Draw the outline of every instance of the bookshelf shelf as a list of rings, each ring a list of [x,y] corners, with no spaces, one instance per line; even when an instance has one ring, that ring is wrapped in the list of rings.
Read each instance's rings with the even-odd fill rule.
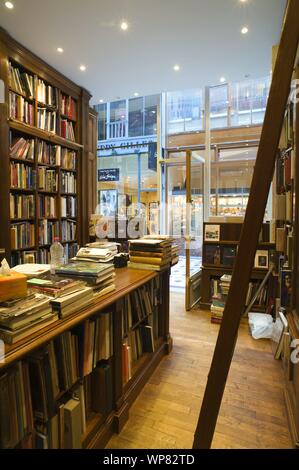
[[[12,161],[16,161],[20,163],[23,163],[27,165],[33,165],[36,163],[32,160],[19,158],[10,156],[10,160]]]
[[[10,190],[12,192],[17,192],[26,194],[31,193],[32,193],[36,192],[36,189],[32,189],[20,188],[15,188],[11,187]]]
[[[61,113],[60,112],[60,117],[64,119],[66,119],[71,122],[76,123],[77,121],[77,120],[73,118],[68,116]]]
[[[32,246],[24,247],[10,250],[13,252],[24,251],[29,251],[34,250],[36,249],[36,245]]]

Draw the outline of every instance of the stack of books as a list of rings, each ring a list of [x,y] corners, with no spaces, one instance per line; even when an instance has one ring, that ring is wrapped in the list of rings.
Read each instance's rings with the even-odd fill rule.
[[[87,247],[80,248],[76,255],[72,260],[75,261],[82,261],[86,262],[86,261],[94,263],[110,263],[114,261],[114,257],[117,253],[117,247],[112,245],[111,247],[109,243],[108,246],[103,245],[100,247],[87,246]]]
[[[50,300],[47,296],[40,294],[27,294],[29,295],[25,298],[0,303],[0,337],[5,343],[12,344],[31,335],[35,332],[49,325],[58,319],[57,313],[53,312],[50,304]]]
[[[228,294],[230,286],[231,279],[231,275],[224,274],[220,279],[219,286],[214,286],[214,295],[212,296],[211,315],[211,323],[221,324],[226,301]],[[215,284],[218,281],[214,281]]]
[[[93,300],[97,300],[98,298],[111,292],[115,289],[114,278],[115,280],[115,269],[113,264],[103,263],[96,263],[90,262],[76,261],[60,267],[56,269],[56,275],[71,278],[85,282],[88,287],[92,289]]]
[[[75,292],[59,297],[54,298],[56,299],[51,300],[51,304],[54,312],[58,314],[60,318],[64,318],[81,310],[89,306],[93,301],[93,289],[90,287],[84,287]]]
[[[82,281],[69,278],[65,279],[62,279],[58,277],[48,275],[42,278],[33,278],[28,280],[27,283],[28,286],[33,292],[43,294],[55,298],[60,297],[74,293],[81,290],[87,285]]]
[[[172,260],[172,255],[171,240],[159,239],[142,238],[135,240],[130,240],[130,252],[129,250],[130,258],[129,267],[132,268],[149,270],[160,271],[166,268],[171,266]]]
[[[176,265],[179,261],[179,246],[175,244],[172,244],[171,251],[172,262],[171,265],[172,266]]]

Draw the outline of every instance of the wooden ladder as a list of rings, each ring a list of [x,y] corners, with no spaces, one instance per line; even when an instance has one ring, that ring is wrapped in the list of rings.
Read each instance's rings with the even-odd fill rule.
[[[299,0],[289,0],[287,6],[279,49],[273,76],[253,177],[250,194],[240,240],[238,252],[232,276],[231,284],[213,357],[197,426],[194,437],[193,449],[207,449],[211,446],[223,395],[237,339],[239,326],[246,300],[247,292],[261,228],[263,220],[270,188],[274,173],[276,157],[288,98],[299,39]]]

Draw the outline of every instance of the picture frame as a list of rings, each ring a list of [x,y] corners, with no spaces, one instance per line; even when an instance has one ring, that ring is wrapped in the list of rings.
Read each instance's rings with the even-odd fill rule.
[[[254,267],[260,269],[269,269],[269,254],[268,250],[257,250],[255,257],[255,260]]]
[[[216,225],[206,224],[205,226],[204,241],[211,241],[215,242],[220,241],[220,225]]]
[[[112,216],[116,217],[117,216],[118,204],[118,191],[115,189],[102,189],[104,190],[99,190],[99,197],[100,211],[100,215],[105,216]]]
[[[291,309],[292,305],[292,278],[293,274],[291,269],[287,268],[283,268],[281,271],[280,278],[280,303],[281,307],[283,307],[287,309]]]

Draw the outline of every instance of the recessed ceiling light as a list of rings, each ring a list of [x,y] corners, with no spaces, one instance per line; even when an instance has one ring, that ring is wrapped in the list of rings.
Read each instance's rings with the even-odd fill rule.
[[[63,48],[59,47],[57,48],[57,52],[62,53],[64,52]]]
[[[122,30],[126,31],[127,30],[129,26],[127,22],[128,21],[122,21],[120,26]]]
[[[102,103],[105,101],[102,99],[100,99],[99,102]]]
[[[220,83],[225,83],[226,82],[226,78],[225,77],[221,77],[220,79]]]
[[[14,7],[13,3],[9,1],[7,1],[6,0],[5,5],[8,9],[13,9]]]
[[[174,68],[173,66],[174,71],[179,71],[180,69],[180,67],[177,63],[175,66],[174,64]]]
[[[247,34],[249,32],[249,28],[246,26],[245,26],[241,29],[241,33],[243,34]]]
[[[136,91],[134,94],[135,97],[138,97],[139,95],[138,91],[137,93]]]
[[[238,0],[242,3],[245,3],[249,0]]]
[[[85,65],[81,65],[80,68],[81,71],[86,71],[86,66]]]

